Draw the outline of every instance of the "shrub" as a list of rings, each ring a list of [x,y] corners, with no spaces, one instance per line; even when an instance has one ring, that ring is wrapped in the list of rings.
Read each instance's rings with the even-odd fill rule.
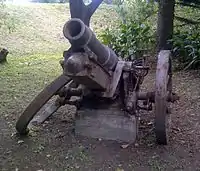
[[[155,41],[155,29],[153,24],[148,20],[151,15],[155,13],[156,9],[156,8],[153,3],[147,3],[140,0],[134,0],[136,1],[128,0],[124,1],[122,5],[120,0],[119,0],[119,4],[117,5],[116,10],[117,14],[119,14],[119,18],[121,19],[116,25],[112,25],[104,30],[100,36],[100,39],[101,37],[103,43],[111,47],[117,54],[123,58],[127,58],[129,57],[133,58],[137,58],[141,55],[148,50],[154,49]]]
[[[154,41],[154,37],[152,34],[150,27],[146,24],[139,23],[135,22],[127,22],[126,24],[120,23],[117,29],[109,28],[106,29],[101,35],[102,42],[112,48],[117,54],[123,58],[126,58],[131,57],[136,59],[146,51],[150,49],[151,48]]]
[[[116,9],[121,19],[122,18],[124,19],[122,20],[129,21],[142,22],[146,22],[148,18],[152,16],[152,15],[156,13],[157,9],[157,7],[153,0],[151,2],[147,3],[146,1],[140,0],[125,0],[124,3],[121,3],[121,0],[120,1],[117,8]]]
[[[175,17],[174,27],[174,31],[173,40],[169,40],[173,42],[173,51],[176,63],[177,69],[195,69],[200,68],[200,41],[199,26],[198,21],[199,23],[199,10],[198,8],[194,8],[182,6],[183,7],[177,6],[176,7],[175,16],[181,17],[187,19],[185,20],[179,20]]]
[[[197,28],[195,29],[191,27],[190,29],[186,30],[177,30],[174,34],[172,41],[173,41],[173,52],[175,57],[178,62],[178,68],[187,70],[188,69],[195,69],[200,68],[200,33],[199,33]]]

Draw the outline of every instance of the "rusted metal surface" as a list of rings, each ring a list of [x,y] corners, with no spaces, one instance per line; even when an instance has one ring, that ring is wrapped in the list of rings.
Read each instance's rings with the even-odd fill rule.
[[[125,61],[118,61],[118,62],[112,77],[111,80],[111,82],[109,86],[109,90],[108,88],[107,90],[103,95],[103,97],[111,98],[113,97],[115,93],[121,77],[125,63]]]
[[[61,75],[50,84],[37,96],[35,98],[29,105],[25,110],[18,120],[16,124],[16,130],[21,134],[27,134],[28,132],[28,131],[27,127],[30,122],[37,113],[49,100],[50,99],[64,86],[70,81],[69,77],[65,76],[66,75]]]
[[[136,114],[137,106],[137,96],[135,91],[131,91],[133,92],[130,92],[127,98],[126,107],[127,110],[130,114],[135,115]]]
[[[68,59],[64,61],[64,71],[65,75],[75,75],[84,70],[85,69],[90,69],[89,63],[89,59],[87,54],[85,53],[75,53],[71,55]]]
[[[138,92],[137,95],[137,99],[140,100],[148,100],[153,103],[155,103],[155,92]],[[179,100],[179,96],[177,94],[173,93],[171,94],[167,93],[167,97],[166,102],[170,102],[173,103]]]
[[[84,69],[79,72],[74,74],[72,73],[65,73],[76,82],[80,84],[82,84],[89,88],[89,89],[94,90],[104,90],[104,91],[108,89],[110,84],[111,79],[109,75],[103,70],[102,69],[99,65],[97,65],[93,62],[92,61],[88,61],[87,66],[83,68]]]
[[[28,126],[30,128],[31,126],[37,124],[35,125],[41,124],[45,121],[53,114],[63,105],[71,103],[72,104],[69,100],[71,97],[72,96],[81,96],[83,92],[82,86],[78,86],[77,88],[73,88],[73,81],[69,81],[63,88],[56,93],[56,95],[58,95],[58,98],[57,96],[49,102],[46,102],[48,103],[44,105],[44,109],[41,113],[40,115],[37,115],[33,118]],[[73,102],[73,105],[75,105],[79,102]]]
[[[98,62],[104,67],[109,70],[111,70],[115,69],[116,64],[119,59],[116,55],[115,52],[106,46],[100,43],[99,40],[96,39],[96,37],[89,27],[86,26],[81,20],[77,18],[74,18],[70,20],[64,25],[63,31],[64,35],[69,41],[74,49],[79,49],[87,46],[88,47],[89,47],[92,52],[96,54],[97,58],[97,62]]]
[[[151,68],[148,66],[139,66],[133,65],[133,62],[126,61],[124,65],[123,71],[137,70],[135,69],[140,70],[148,70]]]
[[[167,114],[167,103],[168,89],[167,87],[169,79],[169,74],[168,76],[169,70],[169,62],[171,54],[170,51],[164,50],[159,53],[158,58],[156,73],[156,78],[155,97],[155,127],[156,139],[158,144],[167,145],[168,141],[168,132],[169,126]]]

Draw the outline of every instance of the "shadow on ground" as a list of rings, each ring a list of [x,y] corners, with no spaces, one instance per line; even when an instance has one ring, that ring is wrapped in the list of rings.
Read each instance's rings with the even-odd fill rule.
[[[67,111],[62,109],[46,123],[36,130],[30,133],[29,137],[18,137],[15,133],[14,124],[18,115],[16,113],[17,109],[13,108],[11,114],[5,119],[1,116],[0,123],[0,171],[15,170],[32,171],[43,170],[47,171],[62,170],[100,171],[119,170],[130,171],[134,170],[138,171],[142,170],[146,171],[151,170],[185,170],[190,171],[200,170],[200,126],[199,122],[200,98],[200,74],[197,70],[192,72],[184,72],[176,73],[174,77],[174,86],[175,90],[180,96],[180,101],[173,105],[172,116],[172,131],[170,135],[170,142],[168,146],[159,146],[155,144],[155,139],[152,121],[153,114],[144,113],[145,116],[150,115],[151,117],[148,116],[146,127],[141,126],[140,131],[139,140],[134,144],[125,149],[121,148],[119,143],[112,141],[106,141],[74,136],[73,131],[73,125],[66,116]],[[146,79],[144,85],[144,89],[152,90],[154,83],[154,74],[150,73]]]

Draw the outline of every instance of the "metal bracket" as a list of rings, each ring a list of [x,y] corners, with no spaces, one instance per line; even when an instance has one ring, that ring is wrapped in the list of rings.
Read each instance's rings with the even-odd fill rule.
[[[125,65],[125,61],[118,61],[118,62],[117,64],[114,72],[113,75],[110,85],[109,89],[103,94],[103,97],[107,97],[109,98],[113,97],[116,90],[119,82],[120,80],[120,78],[122,74],[123,69]]]

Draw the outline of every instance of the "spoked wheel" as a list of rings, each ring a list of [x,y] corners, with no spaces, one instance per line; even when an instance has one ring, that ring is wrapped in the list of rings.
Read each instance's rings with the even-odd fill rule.
[[[28,133],[29,131],[28,126],[30,122],[39,120],[36,118],[34,118],[43,106],[50,101],[53,97],[57,95],[58,91],[71,81],[67,76],[61,75],[52,82],[45,88],[43,90],[39,95],[35,97],[35,98],[29,105],[22,114],[19,118],[16,124],[16,130],[17,130],[19,134],[23,135]],[[40,122],[42,122],[49,116],[56,112],[61,105],[61,104],[55,102],[45,110],[40,117]]]
[[[169,109],[167,105],[167,98],[172,92],[172,80],[171,55],[170,51],[166,50],[163,50],[159,52],[157,65],[156,74],[156,81],[155,100],[155,126],[156,140],[158,144],[163,145],[167,145],[168,141],[168,135],[170,128],[170,118]]]

